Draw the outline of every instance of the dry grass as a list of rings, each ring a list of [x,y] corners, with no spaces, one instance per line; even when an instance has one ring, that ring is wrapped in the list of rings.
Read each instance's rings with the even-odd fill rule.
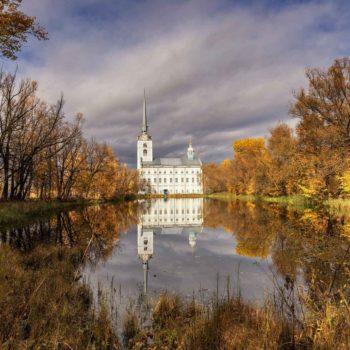
[[[194,349],[198,350],[217,349],[340,349],[350,349],[350,317],[349,308],[345,296],[337,301],[330,299],[326,300],[323,306],[317,305],[309,300],[305,300],[305,314],[301,314],[293,319],[287,311],[281,312],[281,308],[274,303],[266,302],[264,306],[260,307],[243,303],[240,298],[233,297],[220,300],[214,298],[211,303],[204,306],[192,301],[185,301],[177,295],[166,293],[161,295],[154,305],[153,309],[151,329],[143,329],[138,322],[136,315],[128,315],[128,321],[124,323],[124,334],[129,334],[126,342],[128,349]]]
[[[47,246],[38,246],[34,251],[24,254],[20,254],[3,245],[0,252],[0,349],[113,349],[118,348],[118,338],[111,327],[109,311],[101,304],[98,314],[94,312],[92,305],[92,296],[89,288],[83,284],[79,282],[75,272],[82,260],[82,251],[78,249],[68,249],[57,247],[47,249]]]

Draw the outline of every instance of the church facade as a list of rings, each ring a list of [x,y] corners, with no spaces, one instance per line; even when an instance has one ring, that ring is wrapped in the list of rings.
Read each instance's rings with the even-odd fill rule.
[[[153,158],[153,141],[148,129],[146,107],[146,100],[144,96],[143,109],[143,114],[142,129],[137,141],[137,166],[141,179],[144,180],[146,192],[156,194],[199,194],[203,193],[202,178],[202,163],[196,154],[192,146],[192,142],[189,143],[186,154],[181,157],[175,158]]]

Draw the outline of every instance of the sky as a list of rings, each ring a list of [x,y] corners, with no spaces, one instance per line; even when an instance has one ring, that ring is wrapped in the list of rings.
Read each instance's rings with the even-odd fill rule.
[[[23,11],[34,16],[49,32],[49,41],[28,40],[16,63],[5,60],[3,64],[6,70],[13,71],[17,68],[20,77],[30,77],[39,83],[39,96],[52,104],[64,93],[66,117],[71,120],[78,111],[85,115],[84,132],[86,137],[106,142],[112,147],[120,160],[132,166],[136,164],[136,140],[141,128],[143,92],[146,88],[149,128],[153,139],[154,157],[182,155],[186,150],[189,139],[192,138],[194,148],[204,162],[219,161],[232,157],[232,141],[246,137],[267,136],[271,127],[284,120],[292,126],[297,122],[288,115],[295,91],[306,86],[305,69],[312,67],[327,68],[335,58],[349,55],[350,43],[350,4],[345,1],[245,1],[205,0],[179,1],[142,0],[23,0]]]

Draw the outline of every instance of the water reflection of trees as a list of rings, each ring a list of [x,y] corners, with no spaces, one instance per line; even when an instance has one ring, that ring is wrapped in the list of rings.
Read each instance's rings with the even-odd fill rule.
[[[68,212],[59,212],[45,220],[38,220],[27,226],[0,229],[0,346],[6,343],[6,348],[27,348],[28,344],[33,348],[61,348],[61,344],[67,344],[66,348],[83,349],[117,348],[118,341],[111,327],[111,314],[102,302],[99,313],[94,313],[92,293],[89,287],[80,280],[80,271],[86,258],[90,258],[93,263],[108,256],[118,240],[120,234],[137,222],[137,206],[131,203],[120,205],[105,205],[88,207],[81,210]]]
[[[265,258],[270,255],[277,271],[289,281],[295,280],[298,271],[302,271],[303,277],[309,288],[310,294],[319,295],[326,293],[337,293],[341,285],[346,282],[349,267],[348,260],[350,241],[348,240],[350,218],[329,216],[326,212],[309,210],[301,211],[288,210],[287,208],[273,205],[266,205],[258,203],[210,201],[205,204],[204,217],[204,225],[212,227],[222,227],[228,232],[234,234],[237,242],[236,253],[250,257]]]
[[[0,236],[1,242],[7,244],[16,249],[25,252],[29,252],[37,246],[44,244],[49,248],[51,245],[55,245],[67,247],[76,247],[74,246],[88,247],[88,256],[93,259],[105,257],[109,254],[118,240],[119,234],[123,233],[132,225],[137,223],[137,208],[135,204],[131,203],[127,203],[122,205],[98,205],[87,207],[74,211],[61,211],[50,217],[38,220],[24,226],[5,228],[0,229]]]

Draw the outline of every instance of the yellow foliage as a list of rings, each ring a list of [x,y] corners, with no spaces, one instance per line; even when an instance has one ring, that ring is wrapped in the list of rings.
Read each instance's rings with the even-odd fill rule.
[[[340,180],[341,184],[341,188],[343,192],[349,194],[350,192],[350,170],[346,171],[345,171],[342,176],[339,176],[338,179]]]
[[[321,180],[315,177],[313,178],[309,178],[308,180],[304,181],[304,184],[300,184],[299,187],[301,191],[301,192],[305,197],[309,197],[310,198],[318,195],[320,190],[321,189],[322,189],[324,184],[323,183]]]
[[[347,237],[345,238],[350,239],[350,223],[348,223],[344,225],[343,228],[342,236]]]
[[[265,146],[265,139],[260,137],[258,138],[249,138],[238,140],[233,143],[233,148],[235,153],[254,152],[258,151],[262,151],[266,149]]]

